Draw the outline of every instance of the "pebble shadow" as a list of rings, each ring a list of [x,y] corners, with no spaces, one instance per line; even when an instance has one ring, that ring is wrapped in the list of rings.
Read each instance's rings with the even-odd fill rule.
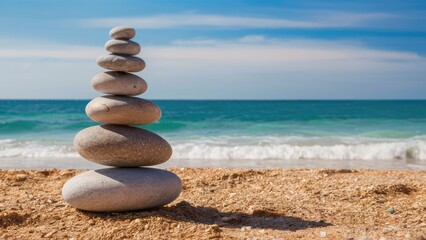
[[[95,217],[112,220],[128,220],[141,219],[154,216],[157,217],[162,217],[176,221],[191,222],[209,225],[217,224],[218,226],[226,228],[237,228],[248,227],[262,229],[287,230],[293,231],[310,228],[316,228],[329,226],[333,225],[323,221],[310,221],[301,219],[301,218],[282,215],[265,211],[258,211],[251,214],[236,212],[222,212],[214,208],[198,206],[194,206],[184,200],[173,206],[156,209],[118,213],[98,213],[79,211],[90,217]]]
[[[24,223],[30,216],[29,214],[20,214],[16,212],[10,212],[12,213],[2,214],[0,216],[0,227],[2,228],[6,228],[13,225],[20,225]]]

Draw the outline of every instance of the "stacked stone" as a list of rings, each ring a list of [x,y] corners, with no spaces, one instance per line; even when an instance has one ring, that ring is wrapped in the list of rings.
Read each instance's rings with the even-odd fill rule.
[[[63,199],[76,208],[89,211],[108,212],[136,210],[158,207],[170,203],[178,197],[182,188],[181,180],[173,173],[164,170],[143,167],[159,164],[165,162],[171,157],[172,149],[168,142],[154,133],[134,126],[150,124],[160,119],[162,111],[154,103],[140,98],[132,97],[143,93],[147,90],[147,83],[139,76],[129,73],[142,71],[145,67],[145,62],[141,58],[134,56],[140,53],[140,44],[130,40],[135,36],[135,29],[127,27],[115,27],[110,32],[111,39],[104,46],[111,54],[99,57],[97,61],[98,65],[111,71],[97,74],[92,80],[92,85],[94,89],[107,95],[95,98],[86,106],[86,114],[94,121],[105,125],[91,127],[84,129],[77,134],[74,140],[74,147],[81,156],[90,161],[113,167],[84,172],[74,177],[64,184],[62,191]]]

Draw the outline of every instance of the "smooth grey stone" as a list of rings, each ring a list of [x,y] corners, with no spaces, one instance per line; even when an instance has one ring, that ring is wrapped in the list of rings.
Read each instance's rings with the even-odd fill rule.
[[[179,177],[173,173],[164,170],[149,168],[107,168],[88,171],[73,177],[64,184],[62,191],[62,195],[65,201],[74,207],[82,210],[100,212],[113,212],[137,210],[159,207],[170,203],[176,199],[180,194],[182,189],[182,183]]]
[[[155,122],[161,118],[162,113],[159,107],[153,103],[147,100],[135,97],[112,95],[108,95],[104,96],[98,97],[88,103],[85,110],[87,115],[94,121],[96,122],[108,124],[133,125],[146,125]]]
[[[145,67],[146,65],[144,60],[140,58],[134,56],[124,55],[112,54],[108,54],[110,55],[106,55],[98,57],[96,61],[98,65],[102,67],[107,69],[116,71],[133,72],[137,72],[142,71]]]
[[[106,50],[115,54],[119,54],[136,55],[140,53],[141,49],[140,45],[139,44],[135,42],[130,40],[117,39],[114,39],[107,41],[105,45]]]
[[[120,27],[116,27],[110,30],[109,34],[112,38],[121,39],[130,39],[134,37],[135,37],[136,33],[135,29],[127,26],[118,26]]]
[[[103,72],[96,75],[93,78],[91,83],[93,88],[98,91],[104,93],[108,94],[125,95],[138,95],[143,93],[147,90],[148,86],[144,79],[136,75],[124,72],[114,71],[109,71],[107,72]]]
[[[152,132],[139,128],[121,125],[103,125],[101,126],[94,126],[82,130],[74,137],[74,149],[84,158],[93,162],[109,166],[126,167],[149,166],[160,164],[165,162],[172,156],[172,148],[168,142],[158,135]]]

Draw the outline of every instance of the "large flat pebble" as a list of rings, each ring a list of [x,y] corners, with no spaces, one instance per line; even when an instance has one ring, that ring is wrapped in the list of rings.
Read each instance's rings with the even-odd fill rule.
[[[114,39],[107,41],[105,45],[106,50],[112,53],[116,54],[135,55],[139,54],[141,50],[141,48],[139,44],[130,40]]]
[[[146,65],[144,60],[140,58],[134,56],[124,55],[114,54],[110,54],[108,55],[104,55],[97,58],[97,64],[102,67],[111,70],[115,71],[132,72],[137,72],[142,71],[145,67]]]
[[[105,168],[82,173],[72,178],[66,182],[62,190],[62,195],[65,201],[74,207],[82,210],[100,212],[113,212],[137,210],[159,207],[167,204],[173,201],[180,195],[182,188],[182,183],[179,177],[172,173],[164,170],[149,168]]]
[[[101,126],[94,126],[82,130],[74,137],[74,147],[79,154],[84,158],[93,162],[109,166],[127,167],[146,166],[150,166],[160,164],[167,161],[172,156],[172,149],[169,143],[157,134],[143,129],[129,126],[119,125],[103,125]]]
[[[88,103],[86,107],[86,113],[93,121],[101,123],[110,124],[133,125],[146,125],[155,122],[161,118],[162,113],[159,107],[153,103],[147,100],[135,97],[111,95],[104,96],[98,97]]]
[[[110,94],[123,95],[127,95],[131,96],[138,95],[144,93],[147,89],[147,83],[140,77],[136,75],[124,72],[114,71],[110,71],[106,72],[102,72],[94,76],[91,83],[93,88],[98,91],[103,93]]]

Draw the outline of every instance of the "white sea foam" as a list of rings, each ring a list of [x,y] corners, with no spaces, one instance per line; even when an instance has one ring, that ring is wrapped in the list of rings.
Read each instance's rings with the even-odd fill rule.
[[[311,159],[322,160],[382,160],[409,159],[421,161],[426,161],[426,141],[423,139],[404,139],[400,140],[390,139],[375,139],[345,138],[303,138],[293,137],[289,138],[253,137],[216,137],[218,138],[190,139],[171,139],[171,143],[173,147],[173,159],[192,160],[251,160],[255,159],[260,160],[266,159],[285,160]],[[0,158],[78,158],[79,156],[72,147],[72,143],[68,142],[38,141],[21,141],[10,139],[0,140]]]
[[[10,139],[4,139],[0,141],[0,158],[74,158],[79,156],[73,149],[71,145],[61,144],[50,142],[26,141],[22,141]]]
[[[204,144],[198,144],[190,143],[174,145],[173,148],[174,149],[173,158],[178,159],[209,159],[213,160],[218,159],[239,160],[268,159],[274,159],[293,160],[300,159],[337,160],[341,159],[360,160],[388,160],[401,159],[426,160],[426,143],[422,141],[413,141],[411,142],[376,143],[349,145],[343,145],[343,144],[322,146],[318,145],[305,146],[284,144],[276,145],[268,145],[258,146],[254,145],[232,146],[215,146]]]

